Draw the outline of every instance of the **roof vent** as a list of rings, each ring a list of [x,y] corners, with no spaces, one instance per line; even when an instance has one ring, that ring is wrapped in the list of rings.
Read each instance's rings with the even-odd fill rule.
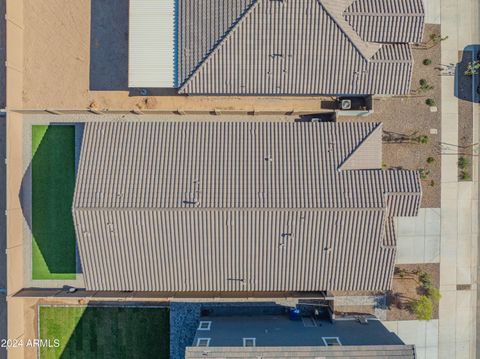
[[[350,110],[352,106],[352,103],[350,99],[342,99],[341,102],[341,110]]]
[[[199,204],[198,191],[195,191],[191,192],[186,192],[184,195],[183,204],[193,206],[195,206]]]
[[[273,59],[282,58],[283,58],[283,54],[279,53],[274,53],[269,56]],[[278,1],[283,2],[283,0],[275,0]]]
[[[358,319],[359,323],[363,324],[365,324],[363,325],[368,324],[368,319],[365,317],[359,317]]]

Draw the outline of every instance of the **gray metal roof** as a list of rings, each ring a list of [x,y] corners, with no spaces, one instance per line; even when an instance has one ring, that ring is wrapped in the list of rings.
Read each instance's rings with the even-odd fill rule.
[[[201,0],[202,8],[189,5],[185,0],[179,11],[179,21],[181,28],[179,45],[181,82],[180,93],[197,94],[253,94],[270,95],[355,94],[406,94],[410,90],[413,62],[408,42],[422,40],[424,23],[424,12],[421,0],[407,1],[387,1],[386,5],[379,0],[294,0],[276,1],[264,0],[238,1],[224,9],[217,4],[218,0]]]
[[[173,89],[175,78],[175,6],[176,0],[164,0],[160,1],[142,0],[129,0],[129,9],[128,50],[129,54],[128,61],[128,86],[134,88],[164,87]]]
[[[73,213],[87,290],[207,291],[296,291],[335,290],[377,290],[389,288],[395,257],[395,241],[393,228],[385,233],[385,222],[391,214],[402,216],[416,215],[421,199],[419,174],[414,171],[381,171],[380,157],[372,152],[381,152],[381,125],[374,123],[160,123],[87,123],[85,127],[75,193]],[[356,169],[341,169],[348,165]]]
[[[270,359],[285,358],[294,359],[345,358],[361,358],[365,359],[376,358],[411,359],[415,359],[415,350],[413,345],[387,345],[383,346],[349,346],[315,347],[211,347],[204,348],[200,347],[187,347],[185,359],[221,358],[236,359],[255,358]]]

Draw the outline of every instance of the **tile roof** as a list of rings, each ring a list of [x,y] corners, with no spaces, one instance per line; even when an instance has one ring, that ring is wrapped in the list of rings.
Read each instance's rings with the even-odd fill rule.
[[[343,13],[344,18],[350,25],[360,36],[364,41],[373,42],[382,42],[389,43],[394,42],[405,43],[422,42],[425,13],[423,0],[355,0]]]
[[[253,0],[242,2],[235,12],[222,11],[220,18],[215,12],[201,11],[191,6],[182,6],[179,12],[180,37],[196,40],[179,41],[181,84],[179,92],[189,94],[248,94],[273,95],[356,94],[404,94],[409,93],[413,64],[410,48],[407,42],[418,41],[423,35],[424,18],[421,0],[408,1],[417,5],[394,6],[390,0],[386,6],[375,0],[342,1],[332,0],[287,0],[281,1]],[[209,16],[219,19],[216,31],[210,31],[208,24],[217,24],[216,20],[208,22]],[[205,4],[214,1],[202,0]],[[393,25],[395,35],[390,30]],[[403,0],[399,4],[407,3]]]
[[[421,200],[421,189],[418,173],[414,171],[382,171],[378,155],[381,150],[381,124],[373,123],[160,123],[88,123],[85,127],[75,193],[73,213],[87,288],[94,290],[217,291],[374,290],[389,288],[395,255],[394,231],[385,234],[385,222],[390,215],[403,216],[416,215]],[[340,168],[348,164],[352,169]]]
[[[413,345],[380,345],[376,346],[342,346],[320,347],[222,347],[188,347],[186,351],[186,359],[215,358],[253,358],[257,359],[296,358],[310,359],[329,358],[376,358],[411,359],[415,359],[415,349]]]
[[[178,23],[178,53],[180,57],[178,65],[179,82],[182,83],[188,78],[193,68],[194,70],[208,54],[236,23],[236,22],[256,0],[236,0],[232,1],[218,0],[178,0],[178,11],[180,20]]]

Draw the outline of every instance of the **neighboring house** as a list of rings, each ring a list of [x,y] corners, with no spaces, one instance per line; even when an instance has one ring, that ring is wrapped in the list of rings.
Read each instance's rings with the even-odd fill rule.
[[[382,170],[382,124],[376,123],[223,123],[102,122],[85,124],[73,206],[73,213],[82,266],[87,290],[123,291],[210,292],[216,291],[263,292],[346,290],[386,290],[391,288],[396,252],[396,239],[392,217],[417,215],[421,199],[421,185],[418,172],[406,170]]]
[[[296,321],[290,319],[285,315],[261,315],[257,316],[210,316],[201,318],[192,346],[186,348],[185,359],[216,358],[260,358],[264,359],[283,358],[303,358],[307,359],[328,358],[392,358],[415,359],[415,350],[413,345],[405,345],[396,334],[389,332],[377,318],[349,319],[334,321],[322,320],[306,317]]]
[[[165,4],[156,5],[157,9],[152,11],[152,3],[145,0],[131,0],[130,31],[130,87],[178,87],[179,94],[206,95],[400,95],[410,93],[413,64],[410,43],[422,42],[424,29],[424,6],[422,0],[200,0],[168,0],[170,11],[164,11]],[[162,64],[168,58],[168,64]]]

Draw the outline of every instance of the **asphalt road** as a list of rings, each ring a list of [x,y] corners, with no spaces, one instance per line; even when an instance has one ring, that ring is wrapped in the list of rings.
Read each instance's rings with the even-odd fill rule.
[[[6,1],[2,0],[4,1],[0,1],[0,15],[1,13],[0,20],[0,108],[4,109],[6,105],[6,67],[4,66],[6,59],[6,28],[5,21],[6,5]]]

